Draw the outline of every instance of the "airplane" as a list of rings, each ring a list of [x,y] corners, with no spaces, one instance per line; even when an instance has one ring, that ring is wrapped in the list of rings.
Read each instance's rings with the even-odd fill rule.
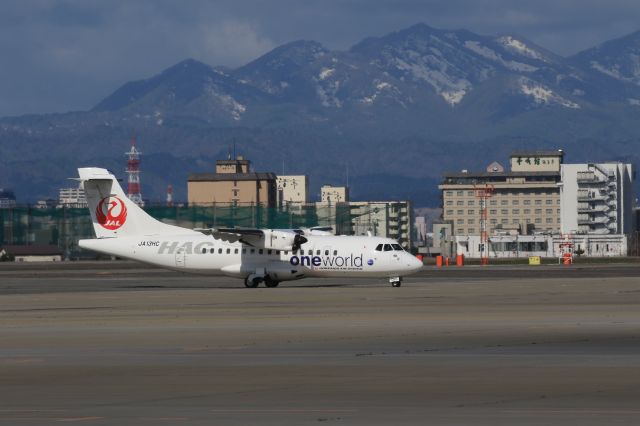
[[[97,252],[134,260],[176,271],[225,276],[243,279],[246,287],[254,288],[263,283],[267,287],[277,287],[280,282],[312,277],[387,277],[393,287],[400,287],[403,276],[415,273],[423,267],[422,262],[406,251],[393,239],[370,236],[334,236],[325,228],[287,230],[275,229],[222,228],[190,229],[163,223],[153,218],[126,196],[115,176],[104,168],[89,167],[78,169],[79,178],[86,195],[96,239],[81,239],[78,246]]]

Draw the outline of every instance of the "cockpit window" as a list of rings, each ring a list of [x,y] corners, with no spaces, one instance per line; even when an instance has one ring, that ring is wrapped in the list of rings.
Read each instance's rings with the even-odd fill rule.
[[[376,248],[375,247],[375,251],[382,251],[383,249],[383,244],[378,244]]]
[[[397,251],[403,251],[403,248],[398,244],[392,244],[393,249]]]
[[[391,245],[389,244],[384,244],[384,249],[385,253],[387,251],[392,251],[393,249]]]

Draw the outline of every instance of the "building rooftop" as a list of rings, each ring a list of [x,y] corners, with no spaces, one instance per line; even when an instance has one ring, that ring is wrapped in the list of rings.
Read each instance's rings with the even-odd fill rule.
[[[483,171],[481,172],[447,172],[443,174],[443,178],[495,178],[518,177],[526,177],[530,176],[535,177],[559,177],[561,173],[550,171],[539,171],[507,172],[489,172]]]
[[[196,173],[190,174],[188,180],[189,182],[208,181],[245,181],[268,180],[276,180],[276,174],[268,172],[266,173]]]
[[[536,151],[516,151],[510,154],[510,158],[517,157],[550,157],[548,156],[563,157],[565,152],[561,150],[549,150],[547,151],[543,150]]]
[[[239,159],[220,160],[216,160],[216,164],[219,165],[234,165],[239,163],[244,164],[249,164],[250,162],[249,160],[243,159],[237,158]]]

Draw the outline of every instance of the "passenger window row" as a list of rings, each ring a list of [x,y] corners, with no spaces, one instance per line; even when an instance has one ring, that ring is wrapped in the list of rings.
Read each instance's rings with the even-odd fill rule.
[[[267,249],[265,254],[270,255],[280,255],[282,251],[278,250]],[[215,248],[202,248],[201,254],[204,254],[208,253],[213,254],[216,252]],[[256,249],[252,248],[250,249],[242,248],[242,254],[256,254]],[[297,251],[293,251],[292,254],[305,255],[305,250],[301,250]],[[265,249],[257,249],[257,253],[263,256]],[[223,248],[218,248],[217,253],[222,255],[225,251]],[[324,250],[324,255],[329,257],[330,250]],[[226,254],[231,254],[231,247],[226,249]],[[310,249],[307,252],[308,255],[313,255],[314,251]],[[316,250],[316,255],[320,256],[322,252],[321,250]],[[233,252],[235,254],[239,254],[239,249],[235,248]],[[334,250],[332,255],[337,255],[339,251]],[[288,255],[289,251],[283,251],[283,255]]]
[[[257,249],[251,248],[252,249],[243,248],[242,250],[242,254],[248,254],[246,253],[255,254]],[[203,248],[201,252],[204,254],[208,253],[213,254],[215,253],[215,248],[211,248],[209,249]],[[226,252],[226,254],[231,254],[231,248],[227,248],[226,250],[219,248],[217,251],[218,254],[222,254]],[[279,250],[272,250],[267,250],[267,255],[280,255],[281,251]],[[238,254],[240,249],[236,248],[232,250],[234,254]],[[258,249],[257,251],[260,255],[264,254],[264,249]],[[288,254],[288,251],[284,251],[283,254],[286,255]]]
[[[297,255],[305,255],[305,250],[301,249],[302,250],[292,252],[292,254]],[[306,251],[306,254],[310,256],[314,254],[314,250],[310,249]],[[322,254],[322,250],[316,250],[315,253],[316,256],[321,256]],[[330,254],[330,250],[324,250],[324,254],[325,256],[329,256]],[[338,250],[334,250],[333,253],[334,256],[338,254]]]

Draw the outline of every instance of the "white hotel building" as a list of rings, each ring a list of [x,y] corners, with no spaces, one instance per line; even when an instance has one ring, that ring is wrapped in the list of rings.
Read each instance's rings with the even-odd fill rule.
[[[637,230],[633,214],[635,204],[635,171],[633,165],[619,162],[572,164],[566,164],[561,161],[557,169],[555,182],[549,182],[547,189],[552,208],[542,211],[541,217],[519,217],[515,214],[528,211],[516,208],[508,209],[509,205],[517,200],[512,194],[501,194],[503,185],[497,179],[505,175],[512,178],[517,175],[514,158],[519,158],[516,153],[512,157],[512,173],[489,172],[485,174],[473,174],[445,175],[445,181],[440,187],[443,192],[443,218],[454,230],[455,253],[471,257],[480,257],[481,238],[476,228],[460,229],[460,223],[472,222],[473,218],[456,217],[453,196],[457,193],[454,189],[469,189],[472,196],[472,184],[488,182],[495,186],[495,196],[490,199],[487,217],[489,236],[489,258],[538,256],[557,257],[568,241],[575,252],[588,256],[626,256],[628,251],[627,237]],[[533,168],[524,182],[520,182],[521,199],[517,203],[527,206],[547,193],[529,192],[529,182],[534,176],[539,179],[552,177],[542,173],[533,173]],[[518,222],[520,227],[493,227],[495,223],[509,224]],[[491,208],[497,200],[506,206],[501,210]],[[545,222],[553,225],[544,228]],[[462,187],[462,183],[467,183],[467,187]],[[557,205],[552,197],[557,197]],[[533,228],[529,230],[529,224],[533,224]]]

